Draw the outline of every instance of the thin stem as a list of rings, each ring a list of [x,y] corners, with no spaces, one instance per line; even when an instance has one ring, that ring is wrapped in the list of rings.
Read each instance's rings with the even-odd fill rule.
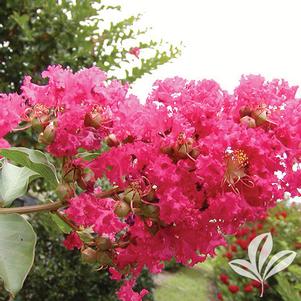
[[[15,213],[22,214],[38,212],[47,211],[55,211],[60,208],[65,206],[65,204],[61,201],[58,201],[54,202],[45,204],[29,206],[18,207],[6,208],[0,208],[0,214],[8,214]]]
[[[61,201],[58,201],[54,202],[45,204],[29,206],[18,207],[6,208],[0,208],[0,214],[10,214],[14,213],[23,214],[39,212],[48,211],[54,211],[58,210],[58,209],[66,206],[66,204]],[[111,189],[106,191],[104,191],[97,194],[96,193],[96,197],[101,198],[111,197],[118,193],[122,192],[123,190],[118,187],[115,187]]]
[[[55,214],[64,222],[71,227],[74,231],[78,231],[80,230],[79,227],[78,227],[69,220],[65,215],[58,211],[56,211]]]
[[[115,187],[111,189],[104,191],[101,192],[96,194],[95,196],[98,198],[103,198],[112,197],[116,194],[123,192],[122,188],[121,190],[118,186],[116,187]]]
[[[31,127],[32,125],[33,124],[30,124],[26,125],[26,126],[13,129],[12,132],[17,132],[25,130]]]

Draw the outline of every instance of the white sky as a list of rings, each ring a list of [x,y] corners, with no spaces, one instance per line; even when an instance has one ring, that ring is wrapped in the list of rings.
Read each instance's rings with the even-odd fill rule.
[[[143,79],[137,81],[133,87],[133,92],[143,99],[151,89],[152,83],[159,78],[171,77],[177,75],[190,79],[214,79],[220,83],[222,87],[231,91],[237,84],[242,74],[261,74],[270,79],[276,77],[288,79],[290,83],[301,85],[301,0],[172,0],[122,0],[121,3],[124,10],[131,14],[140,12],[144,14],[142,25],[152,26],[151,38],[168,40],[176,43],[182,41],[185,46],[182,56],[170,64],[163,65],[150,76],[146,75]]]

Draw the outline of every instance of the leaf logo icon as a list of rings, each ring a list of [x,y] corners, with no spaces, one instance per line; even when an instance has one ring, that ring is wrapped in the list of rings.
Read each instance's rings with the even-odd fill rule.
[[[296,256],[296,252],[288,250],[281,251],[271,257],[271,258],[268,262],[268,259],[272,251],[273,246],[273,242],[271,233],[264,233],[254,238],[250,243],[248,247],[248,253],[249,261],[242,259],[236,259],[229,262],[230,267],[238,274],[249,278],[257,281],[261,283],[261,293],[260,297],[262,297],[264,292],[264,284],[265,280],[278,273],[286,268],[292,263]]]

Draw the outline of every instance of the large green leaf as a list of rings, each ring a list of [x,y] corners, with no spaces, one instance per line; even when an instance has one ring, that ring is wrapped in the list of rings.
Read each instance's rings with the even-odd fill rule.
[[[37,173],[42,177],[46,179],[55,190],[58,183],[56,172],[54,165],[50,163],[48,159],[44,153],[40,151],[26,148],[22,147],[12,147],[10,148],[0,149],[0,155],[9,159],[16,163],[28,168]]]
[[[24,281],[32,266],[34,259],[34,254],[36,242],[36,235],[31,225],[21,216],[17,214],[6,214],[0,216],[0,277],[4,282],[5,289],[14,295],[22,288]]]
[[[10,206],[13,201],[17,198],[24,195],[27,191],[28,185],[31,181],[39,176],[37,173],[31,170],[26,167],[19,167],[11,164],[6,161],[3,165],[0,171],[0,207],[2,206],[7,207],[5,206]]]

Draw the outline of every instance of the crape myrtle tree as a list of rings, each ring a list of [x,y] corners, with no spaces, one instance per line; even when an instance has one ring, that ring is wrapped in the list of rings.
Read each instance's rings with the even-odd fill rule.
[[[0,91],[5,92],[13,91],[19,88],[24,75],[29,74],[36,80],[40,80],[40,74],[49,64],[58,64],[71,67],[74,71],[95,65],[109,73],[110,77],[117,77],[128,82],[132,82],[161,65],[168,62],[180,54],[180,49],[162,41],[155,41],[147,38],[148,28],[138,28],[140,15],[132,16],[123,19],[118,16],[121,7],[117,5],[118,1],[110,1],[113,5],[107,4],[103,1],[83,0],[1,0],[0,10]],[[117,15],[111,22],[107,21],[111,15]]]
[[[148,290],[136,291],[132,289],[138,276],[144,267],[157,274],[162,268],[162,262],[174,258],[180,263],[191,266],[215,254],[215,247],[225,244],[224,235],[235,233],[240,225],[260,217],[286,192],[297,195],[300,179],[301,103],[296,96],[297,88],[282,80],[265,81],[261,76],[243,76],[239,85],[232,93],[228,93],[212,80],[188,81],[177,77],[156,82],[144,105],[128,91],[128,85],[115,80],[108,80],[106,74],[95,66],[75,72],[57,65],[51,66],[41,74],[47,83],[37,85],[30,76],[25,77],[20,93],[0,94],[1,171],[0,176],[1,205],[0,212],[0,276],[12,297],[20,290],[33,261],[36,236],[26,218],[27,214],[43,212],[52,215],[66,236],[64,243],[67,249],[78,249],[83,259],[99,269],[107,269],[113,279],[123,283],[117,294],[120,301],[141,300]],[[13,200],[27,192],[29,185],[29,192],[37,195],[42,203],[32,206],[12,207]],[[37,141],[29,147],[18,147],[10,136],[16,132],[38,137]],[[47,185],[40,194],[33,188],[41,177]]]

